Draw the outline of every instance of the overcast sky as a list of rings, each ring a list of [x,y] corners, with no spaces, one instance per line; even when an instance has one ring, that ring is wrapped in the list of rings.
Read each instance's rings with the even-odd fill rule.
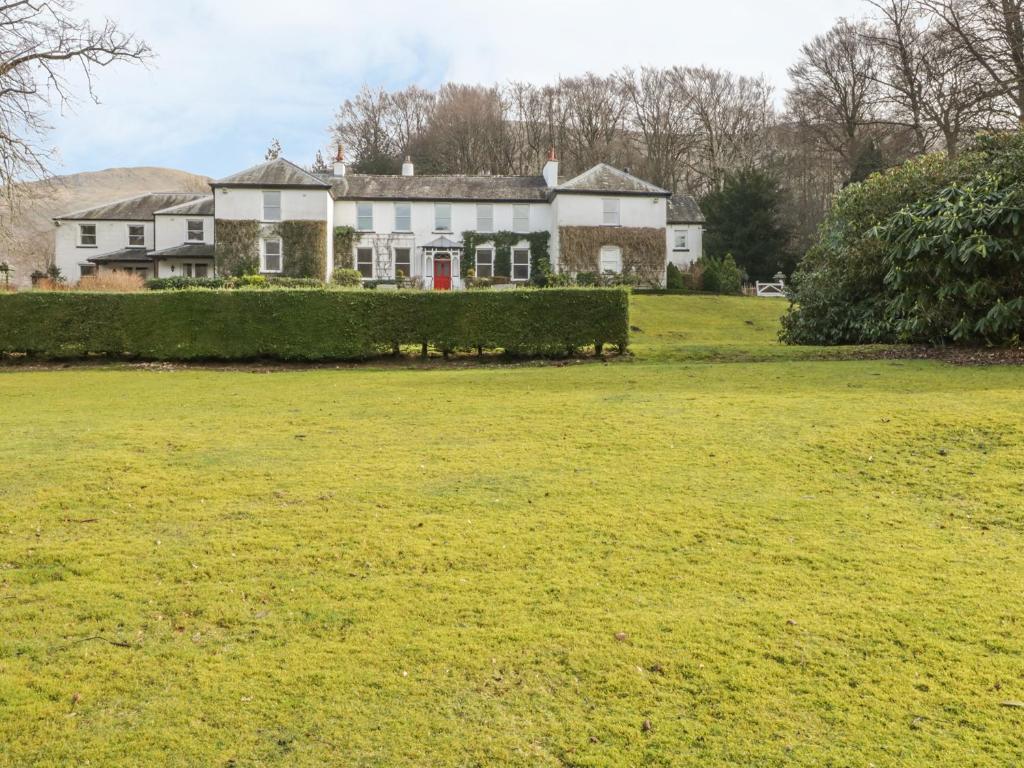
[[[99,21],[107,15],[148,41],[158,56],[148,69],[122,65],[101,72],[96,85],[101,104],[81,103],[70,113],[53,115],[54,140],[61,153],[60,173],[146,165],[170,167],[220,177],[260,161],[272,137],[280,138],[287,158],[305,164],[328,140],[327,129],[338,105],[364,83],[393,89],[414,83],[431,88],[446,80],[482,83],[519,79],[543,82],[589,70],[604,74],[625,65],[710,65],[749,75],[766,74],[780,92],[785,89],[786,71],[804,41],[828,28],[838,16],[858,17],[866,14],[865,0],[649,0],[615,3],[574,0],[517,0],[510,2],[455,0],[436,2],[319,0],[81,0],[80,12]]]

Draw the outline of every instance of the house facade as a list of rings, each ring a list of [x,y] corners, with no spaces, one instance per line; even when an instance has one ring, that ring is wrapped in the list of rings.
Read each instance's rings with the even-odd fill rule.
[[[463,288],[469,279],[529,285],[539,268],[556,273],[642,273],[646,282],[663,282],[668,262],[684,267],[701,256],[703,217],[692,197],[674,195],[622,170],[601,164],[571,179],[560,181],[554,153],[537,176],[451,175],[418,175],[408,157],[400,175],[350,174],[340,154],[331,173],[312,173],[284,159],[272,160],[211,183],[211,195],[157,192],[57,217],[56,263],[69,279],[105,271],[128,271],[148,277],[210,277],[220,270],[329,279],[336,268],[356,268],[366,281],[410,280],[423,287],[442,290]]]

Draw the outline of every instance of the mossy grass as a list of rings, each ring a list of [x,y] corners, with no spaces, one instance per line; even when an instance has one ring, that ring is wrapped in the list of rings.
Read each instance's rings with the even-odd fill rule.
[[[1024,446],[1024,369],[961,367],[926,361],[800,361],[774,339],[781,302],[652,295],[633,299],[636,359],[625,364],[471,368],[250,371],[107,367],[38,371],[0,367],[0,765],[624,766],[1014,765],[1024,751],[1024,711],[1003,703],[1024,700],[1024,522],[1020,502]],[[695,358],[770,361],[702,363]]]

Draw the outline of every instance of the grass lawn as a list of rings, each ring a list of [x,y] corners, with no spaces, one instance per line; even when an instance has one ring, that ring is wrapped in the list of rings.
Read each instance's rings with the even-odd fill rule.
[[[1024,697],[1024,368],[968,368],[927,361],[810,361],[774,342],[780,302],[653,295],[634,300],[635,361],[557,366],[249,371],[105,367],[0,372],[0,766],[274,765],[417,766],[1009,766],[1024,756],[1024,708],[1004,705]]]

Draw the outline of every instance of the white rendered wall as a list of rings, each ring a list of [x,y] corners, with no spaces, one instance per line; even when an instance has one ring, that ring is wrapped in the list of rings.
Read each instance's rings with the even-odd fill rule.
[[[128,247],[128,224],[140,224],[144,226],[146,250],[152,250],[154,241],[154,228],[152,222],[98,221],[74,221],[62,220],[56,228],[55,247],[55,262],[69,281],[76,282],[81,275],[80,264],[91,258]],[[96,225],[96,247],[79,246],[79,224]]]
[[[214,224],[214,216],[157,215],[154,217],[155,223],[155,250],[161,250],[181,245],[187,242],[200,242],[187,240],[187,221],[200,219],[204,220],[203,238],[202,242],[212,245],[215,241]]]
[[[685,268],[702,258],[702,241],[703,227],[698,224],[675,224],[667,226],[666,240],[668,260],[680,268]],[[678,250],[674,249],[675,239],[675,231],[684,230],[688,232],[688,250]]]

